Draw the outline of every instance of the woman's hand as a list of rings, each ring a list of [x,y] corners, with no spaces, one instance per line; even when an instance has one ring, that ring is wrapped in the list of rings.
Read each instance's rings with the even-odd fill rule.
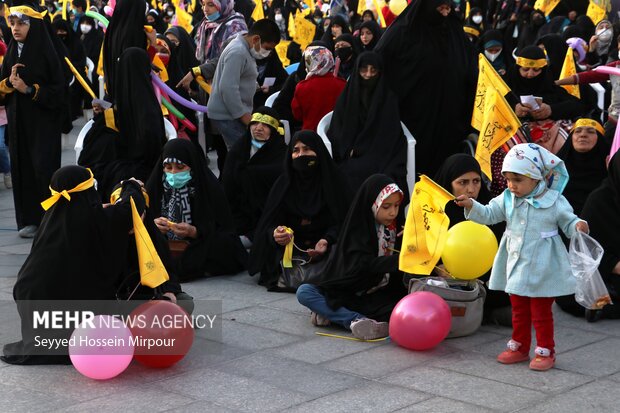
[[[593,35],[590,40],[589,43],[589,50],[594,50],[597,44],[598,40],[598,36],[594,35]]]
[[[273,237],[274,239],[277,244],[283,246],[287,245],[291,240],[293,236],[294,235],[289,233],[284,229],[287,228],[283,226],[279,226],[274,230]]]
[[[179,88],[181,87],[187,91],[191,90],[190,89],[190,85],[194,78],[193,74],[190,70],[178,83],[175,88]]]
[[[551,108],[548,104],[542,103],[541,102],[539,109],[531,111],[531,115],[533,119],[537,120],[541,120],[548,119],[551,115],[552,113]]]
[[[166,292],[168,293],[164,293],[163,296],[167,297],[172,303],[176,304],[177,302],[176,296],[171,292]]]
[[[170,229],[170,227],[168,223],[169,222],[167,218],[164,217],[154,218],[154,222],[157,228],[162,234],[166,234]]]
[[[187,223],[182,222],[173,224],[168,228],[178,237],[184,239],[189,238],[193,239],[197,238],[198,233],[196,227],[192,225]]]
[[[27,91],[28,87],[18,74],[17,69],[21,67],[26,67],[22,64],[18,63],[14,65],[13,64],[9,78],[10,83],[14,86],[12,87],[24,95]]]
[[[529,115],[532,108],[531,106],[527,104],[517,103],[516,107],[515,108],[515,114],[519,117],[524,117]]]
[[[151,46],[156,47],[157,43],[157,34],[155,30],[152,30],[154,29],[149,30],[146,28],[144,28],[144,31]]]
[[[320,239],[316,244],[314,249],[309,249],[307,252],[310,257],[316,257],[322,255],[327,251],[328,245],[328,241],[324,239]]]
[[[454,199],[454,201],[458,206],[463,207],[467,209],[471,209],[473,206],[473,200],[465,195],[460,195]]]
[[[620,275],[620,260],[615,266],[612,271],[613,274]]]
[[[588,234],[589,232],[589,227],[587,222],[585,221],[578,221],[576,225],[576,230],[580,232]]]

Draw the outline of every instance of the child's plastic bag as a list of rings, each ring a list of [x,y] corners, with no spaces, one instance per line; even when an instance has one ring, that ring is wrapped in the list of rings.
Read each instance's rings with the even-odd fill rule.
[[[587,309],[597,310],[602,308],[606,305],[612,303],[607,289],[598,270],[598,267],[604,252],[602,246],[594,239],[588,235],[579,231],[571,238],[569,250],[569,257],[572,273],[577,279],[575,298],[578,303]]]

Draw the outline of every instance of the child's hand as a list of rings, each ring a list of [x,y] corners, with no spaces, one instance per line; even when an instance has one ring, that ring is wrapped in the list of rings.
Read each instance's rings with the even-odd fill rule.
[[[454,199],[454,201],[458,206],[463,207],[467,209],[471,209],[473,206],[473,200],[465,195],[460,195]]]
[[[279,245],[284,246],[288,244],[291,240],[293,234],[289,234],[283,226],[278,226],[274,231],[273,235],[275,242]]]
[[[576,230],[580,232],[588,234],[589,232],[589,227],[586,221],[579,221],[576,225]]]

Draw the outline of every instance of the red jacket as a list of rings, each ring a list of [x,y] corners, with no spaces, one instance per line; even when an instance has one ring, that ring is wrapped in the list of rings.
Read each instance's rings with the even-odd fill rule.
[[[335,77],[331,72],[323,76],[314,76],[297,84],[291,106],[294,117],[303,122],[302,129],[316,131],[318,125],[321,119],[328,113],[334,109],[336,101],[345,87],[346,82],[343,78]]]
[[[577,73],[577,84],[585,84],[603,82],[609,80],[609,74],[593,71],[595,70],[585,71],[586,72]],[[607,64],[605,66],[616,67],[620,66],[620,59]]]

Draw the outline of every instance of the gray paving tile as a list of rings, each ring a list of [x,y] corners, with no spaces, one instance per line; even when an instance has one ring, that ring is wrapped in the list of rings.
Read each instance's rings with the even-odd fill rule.
[[[618,411],[618,383],[605,380],[597,380],[599,381],[587,384],[570,392],[555,396],[543,402],[534,404],[525,409],[528,413],[545,413],[568,412],[613,412]]]
[[[276,386],[302,393],[306,393],[315,396],[321,396],[336,392],[353,387],[357,387],[363,384],[364,380],[358,377],[336,372],[331,372],[315,365],[267,354],[258,354],[217,365],[213,368],[221,371],[258,380]]]
[[[309,316],[276,309],[267,307],[261,305],[235,311],[225,313],[224,318],[228,320],[234,319],[234,321],[259,327],[266,328],[291,334],[303,336],[314,337],[316,328],[310,322]]]
[[[31,247],[31,243],[24,243],[22,244],[8,245],[0,247],[0,254],[10,254],[27,255],[30,253]],[[4,261],[4,257],[0,255],[0,259]]]
[[[49,412],[50,410],[63,408],[77,403],[77,401],[66,396],[50,394],[40,391],[41,389],[30,387],[26,381],[23,386],[12,386],[0,383],[0,411],[8,413],[15,412]],[[5,369],[1,370],[4,376]]]
[[[292,408],[287,411],[298,413],[306,412],[310,413],[321,412],[339,413],[360,412],[378,413],[383,412],[390,412],[413,403],[423,400],[431,396],[427,394],[393,386],[389,386],[378,383],[370,383],[322,397]]]
[[[206,412],[213,413],[236,413],[240,410],[234,410],[227,407],[222,406],[212,402],[202,400],[189,404],[175,407],[166,411],[172,413],[202,413]]]
[[[489,408],[504,411],[512,411],[530,404],[535,401],[544,400],[544,393],[491,380],[431,367],[413,367],[399,373],[382,378],[382,382],[394,384],[439,396],[446,397],[472,404],[477,404]]]
[[[346,372],[369,378],[378,378],[401,371],[414,366],[420,365],[435,359],[441,358],[453,351],[455,351],[445,346],[439,346],[432,350],[421,352],[408,350],[391,343],[391,344],[373,348],[333,360],[327,361],[321,365],[327,368],[333,370]]]
[[[106,412],[119,411],[134,413],[162,412],[171,409],[177,409],[194,402],[195,399],[158,389],[154,389],[143,386],[134,386],[122,389],[101,397],[95,398],[88,401],[79,403],[58,410],[64,412],[77,412],[100,411]]]
[[[553,369],[544,373],[533,371],[529,369],[528,363],[521,363],[513,365],[503,365],[497,362],[496,359],[482,354],[466,353],[456,353],[430,362],[429,366],[436,367],[482,378],[488,378],[508,384],[524,387],[547,393],[554,393],[568,390],[593,380],[590,376],[586,376],[557,369]]]
[[[558,368],[591,376],[599,377],[613,374],[620,371],[620,339],[614,338],[609,338],[559,355],[556,364]]]
[[[496,411],[487,408],[441,397],[434,397],[396,411],[395,413],[470,413],[474,412],[479,413],[490,413]]]
[[[303,340],[302,337],[284,333],[269,329],[240,323],[228,320],[224,320],[222,324],[222,335],[221,342],[225,344],[245,349],[249,349],[254,351],[258,351],[263,349],[277,347]],[[200,337],[204,337],[204,333],[200,330],[196,330],[196,336]]]
[[[284,298],[264,304],[263,305],[268,307],[286,311],[293,312],[300,314],[305,314],[308,318],[310,314],[310,310],[300,304],[297,300],[295,294],[283,294]]]
[[[21,268],[22,264],[18,264],[20,265],[4,265],[0,266],[0,278],[5,278],[16,277],[19,272]]]
[[[464,349],[477,348],[487,343],[502,339],[504,335],[497,332],[483,331],[478,331],[471,335],[464,337],[445,339],[443,343],[446,346],[457,349]]]
[[[256,380],[206,368],[155,383],[154,385],[164,390],[186,395],[201,400],[211,401],[219,405],[246,412],[267,412],[281,410],[308,400],[314,397],[309,395],[278,387]]]
[[[28,254],[1,253],[0,254],[0,262],[2,262],[2,266],[7,266],[11,267],[16,266],[21,266],[26,259]]]
[[[273,350],[273,354],[314,364],[318,364],[369,349],[385,345],[386,342],[378,342],[372,343],[347,340],[335,338],[323,337],[317,337],[317,338],[292,344]]]

